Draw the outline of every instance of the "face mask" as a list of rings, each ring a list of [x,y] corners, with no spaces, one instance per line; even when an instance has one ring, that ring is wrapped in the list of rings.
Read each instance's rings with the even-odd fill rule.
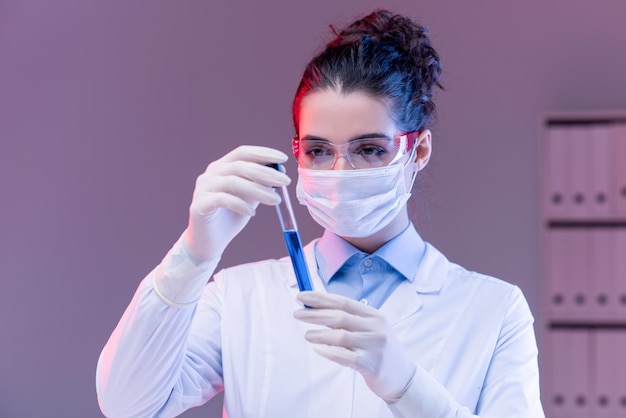
[[[296,195],[300,203],[306,206],[314,220],[323,227],[342,237],[367,237],[377,232],[390,223],[402,209],[409,198],[412,184],[406,187],[404,173],[405,165],[395,164],[390,166],[367,169],[345,170],[317,170],[298,168],[299,177],[296,188]]]

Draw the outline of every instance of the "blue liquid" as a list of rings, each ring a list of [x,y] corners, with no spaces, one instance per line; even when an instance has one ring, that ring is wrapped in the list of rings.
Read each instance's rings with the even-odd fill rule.
[[[300,291],[313,290],[309,274],[303,252],[302,246],[298,232],[294,230],[283,231],[284,238],[290,256]]]

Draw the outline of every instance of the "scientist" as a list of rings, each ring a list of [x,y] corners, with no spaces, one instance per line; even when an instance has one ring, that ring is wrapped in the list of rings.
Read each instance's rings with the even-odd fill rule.
[[[296,135],[291,146],[298,163],[297,197],[326,232],[304,248],[315,291],[299,293],[290,259],[269,260],[223,269],[207,285],[226,246],[250,220],[259,204],[276,205],[280,199],[274,188],[290,183],[288,176],[265,165],[285,162],[287,155],[267,147],[241,146],[213,163],[198,177],[190,208],[189,225],[161,263],[142,282],[102,352],[97,366],[97,391],[101,410],[109,417],[174,417],[224,391],[224,413],[230,417],[315,417],[528,418],[543,417],[539,396],[537,353],[532,314],[520,289],[501,280],[462,269],[421,238],[408,218],[406,205],[417,173],[429,163],[433,138],[428,128],[434,113],[433,92],[440,84],[441,62],[423,27],[402,16],[379,9],[346,27],[306,68],[292,104]]]

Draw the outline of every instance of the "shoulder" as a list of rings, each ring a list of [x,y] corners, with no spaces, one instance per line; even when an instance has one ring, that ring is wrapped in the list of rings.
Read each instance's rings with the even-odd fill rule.
[[[446,256],[431,244],[426,243],[426,249],[424,257],[416,275],[416,281],[418,286],[428,290],[435,291],[452,286],[455,287],[482,287],[498,293],[502,293],[515,292],[516,286],[504,280],[488,275],[474,271],[469,270],[458,264],[448,260]]]
[[[449,278],[452,284],[470,286],[479,288],[481,291],[503,296],[508,295],[521,295],[521,291],[519,287],[514,284],[502,279],[475,271],[469,270],[462,266],[453,262],[449,262]]]
[[[514,311],[524,316],[530,316],[530,311],[522,291],[517,285],[496,277],[467,269],[460,265],[449,260],[438,250],[433,246],[427,243],[427,249],[423,264],[425,268],[419,268],[423,275],[416,280],[432,282],[432,288],[445,300],[457,300],[460,305],[467,303],[475,308],[483,307],[487,311],[500,311],[505,315],[510,314]],[[431,275],[431,279],[424,276]]]

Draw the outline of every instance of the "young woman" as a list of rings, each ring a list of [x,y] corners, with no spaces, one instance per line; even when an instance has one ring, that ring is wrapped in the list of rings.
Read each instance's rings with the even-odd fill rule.
[[[162,263],[145,278],[99,358],[96,386],[102,411],[110,417],[175,416],[225,390],[224,408],[229,417],[508,417],[544,417],[539,399],[537,357],[532,315],[519,287],[461,268],[421,239],[409,219],[406,206],[415,177],[430,161],[432,137],[428,127],[434,112],[433,89],[439,85],[441,64],[423,28],[405,17],[378,10],[347,27],[307,66],[294,100],[293,115],[296,134],[292,144],[298,163],[297,197],[326,232],[304,248],[315,291],[299,293],[289,258],[268,260],[222,270],[207,284],[225,247],[248,222],[259,204],[276,205],[280,198],[272,188],[290,183],[288,176],[265,165],[284,162],[288,157],[275,149],[243,145],[213,163],[198,178],[190,210],[189,225]]]

